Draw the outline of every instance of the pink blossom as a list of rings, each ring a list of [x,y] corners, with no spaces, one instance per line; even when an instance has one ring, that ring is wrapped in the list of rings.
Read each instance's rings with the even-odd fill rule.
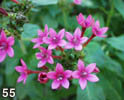
[[[73,2],[78,5],[82,3],[82,0],[74,0]]]
[[[74,35],[70,34],[72,33],[66,32],[66,37],[69,42],[69,43],[66,44],[65,48],[68,49],[75,48],[75,50],[82,50],[82,44],[84,43],[89,39],[86,37],[81,37],[81,32],[80,28],[76,28],[75,33],[74,31]]]
[[[38,53],[36,53],[36,58],[41,60],[40,61],[38,64],[38,67],[43,67],[47,62],[51,64],[55,63],[54,62],[52,56],[52,51],[48,49],[48,50],[42,47],[40,47],[38,48],[42,51]]]
[[[100,24],[98,20],[97,19],[96,23],[94,23],[92,27],[92,31],[94,35],[99,37],[103,37],[103,38],[107,36],[103,34],[106,33],[108,29],[108,27],[106,27],[100,28]]]
[[[22,66],[17,66],[16,65],[15,70],[20,73],[20,76],[17,81],[18,83],[22,81],[23,81],[23,85],[24,83],[25,85],[28,74],[28,70],[29,71],[27,67],[27,66],[23,60],[22,58],[21,61]]]
[[[38,30],[38,38],[32,39],[32,42],[36,43],[33,48],[37,48],[38,47],[42,44],[44,43],[43,40],[44,38],[48,36],[48,27],[49,26],[45,25],[44,33],[42,30]]]
[[[60,30],[57,35],[56,31],[53,29],[51,27],[49,33],[50,37],[48,38],[49,37],[45,38],[44,37],[44,42],[48,44],[49,44],[48,49],[54,49],[58,46],[59,47],[65,46],[66,42],[67,41],[63,40],[64,35],[65,31],[65,29]]]
[[[79,79],[79,83],[83,91],[85,89],[87,84],[87,80],[91,82],[95,82],[99,81],[99,79],[96,75],[92,74],[91,74],[94,70],[96,68],[96,64],[95,63],[89,64],[85,69],[84,62],[80,60],[78,60],[78,70],[74,71],[72,74],[73,78]]]
[[[48,73],[48,78],[53,80],[52,85],[52,89],[57,89],[61,86],[63,86],[63,87],[68,89],[69,87],[69,83],[68,79],[71,77],[72,71],[68,70],[64,71],[63,66],[61,64],[57,63],[56,67],[56,71],[54,73],[53,71],[49,72]]]
[[[48,82],[47,72],[46,74],[46,72],[42,72],[38,74],[38,80],[39,82],[44,84]]]
[[[15,37],[11,36],[7,38],[5,33],[3,29],[1,32],[0,41],[0,62],[1,62],[5,59],[7,54],[9,55],[7,56],[13,57],[14,55],[14,51],[12,47],[14,44],[14,38]]]
[[[94,21],[94,20],[90,14],[86,19],[85,19],[82,13],[81,13],[76,17],[77,19],[78,24],[80,24],[83,28],[87,28],[91,26],[92,26],[92,25]]]

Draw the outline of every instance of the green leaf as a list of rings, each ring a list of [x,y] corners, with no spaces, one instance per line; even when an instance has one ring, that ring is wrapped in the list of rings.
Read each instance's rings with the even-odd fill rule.
[[[114,48],[119,50],[124,51],[124,34],[123,36],[117,37],[108,38],[107,43],[108,43]]]
[[[79,88],[78,86],[77,93],[77,99],[75,100],[105,100],[104,92],[103,92],[102,88],[94,83],[89,83],[85,89],[86,90],[81,90],[80,86]]]
[[[120,0],[114,0],[114,4],[115,8],[119,11],[122,16],[124,17],[124,1]]]
[[[24,31],[21,36],[22,36],[22,40],[23,38],[30,39],[31,39],[37,35],[38,28],[39,29],[41,28],[37,25],[33,24],[24,24],[23,27]]]
[[[36,5],[48,5],[57,4],[59,0],[29,0],[33,2],[31,3],[34,3]]]

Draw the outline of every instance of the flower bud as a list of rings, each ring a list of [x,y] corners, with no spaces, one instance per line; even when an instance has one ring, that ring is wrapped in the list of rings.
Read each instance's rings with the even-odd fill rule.
[[[48,82],[47,72],[46,74],[46,72],[42,72],[38,74],[38,80],[39,82],[44,84]]]

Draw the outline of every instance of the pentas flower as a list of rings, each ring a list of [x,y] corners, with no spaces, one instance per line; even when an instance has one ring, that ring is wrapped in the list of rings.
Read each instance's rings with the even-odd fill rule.
[[[42,30],[38,30],[38,38],[32,39],[32,42],[36,43],[33,48],[37,48],[38,47],[42,44],[44,43],[43,40],[44,38],[48,36],[48,27],[49,26],[45,25],[44,33]]]
[[[23,81],[23,84],[27,83],[26,82],[27,77],[29,73],[27,72],[29,71],[27,67],[27,66],[23,60],[22,58],[21,61],[22,66],[17,66],[16,65],[15,70],[20,73],[20,76],[17,81],[18,83],[22,81]]]
[[[56,67],[56,71],[54,72],[55,71],[48,72],[47,76],[48,74],[48,78],[53,80],[52,85],[52,89],[57,89],[61,86],[63,86],[63,87],[68,89],[69,87],[69,83],[68,79],[71,77],[72,71],[68,70],[64,71],[63,66],[61,64],[57,63]]]
[[[58,35],[54,29],[50,28],[49,35],[51,36],[48,38],[49,37],[45,38],[44,37],[44,42],[48,44],[49,44],[48,49],[55,49],[56,47],[60,47],[65,46],[66,42],[67,41],[63,40],[64,35],[65,31],[65,29],[63,29],[58,32]]]
[[[103,37],[103,38],[107,36],[103,34],[106,33],[108,29],[108,27],[106,27],[100,28],[100,24],[98,20],[97,19],[96,23],[94,23],[92,27],[92,31],[94,35],[99,37]]]
[[[44,84],[48,82],[47,72],[46,74],[46,72],[42,72],[38,74],[38,80],[39,82]]]
[[[1,32],[0,39],[0,62],[1,62],[5,59],[7,54],[9,55],[7,56],[13,57],[14,55],[14,51],[12,47],[14,44],[14,38],[15,37],[11,36],[7,38],[5,33],[3,29]]]
[[[36,58],[40,60],[39,64],[38,62],[38,67],[43,67],[47,62],[51,64],[55,63],[54,62],[52,56],[52,51],[48,49],[48,50],[42,47],[40,47],[38,48],[42,51],[38,53],[36,53]]]
[[[78,24],[79,24],[84,28],[86,28],[91,27],[94,22],[94,20],[90,14],[86,19],[85,19],[82,13],[81,13],[76,17],[77,19]]]
[[[82,0],[74,0],[73,2],[78,5],[82,3]]]
[[[78,70],[74,71],[72,75],[73,77],[74,78],[79,79],[79,83],[81,87],[82,91],[83,90],[86,88],[87,82],[88,81],[92,82],[96,82],[100,80],[99,79],[96,75],[92,74],[91,74],[94,70],[96,68],[96,64],[95,63],[89,64],[85,69],[84,62],[80,60],[78,60]]]
[[[81,37],[81,32],[80,28],[76,28],[75,33],[74,31],[74,35],[70,34],[72,33],[66,32],[66,37],[69,42],[69,43],[66,44],[65,48],[68,49],[75,48],[75,50],[82,50],[82,44],[84,43],[89,39],[86,37]]]

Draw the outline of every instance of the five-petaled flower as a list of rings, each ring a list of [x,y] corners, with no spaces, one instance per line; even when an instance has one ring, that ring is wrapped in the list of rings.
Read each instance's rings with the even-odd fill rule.
[[[48,37],[44,38],[44,42],[48,44],[49,44],[48,49],[55,49],[56,47],[60,47],[65,46],[66,42],[67,41],[63,40],[64,35],[65,31],[65,29],[60,30],[57,35],[56,31],[53,29],[51,27],[49,33],[50,37]]]
[[[86,37],[81,37],[81,32],[80,28],[76,28],[75,33],[74,31],[74,35],[70,34],[72,33],[66,32],[66,37],[69,42],[69,43],[66,44],[65,48],[68,49],[75,48],[75,50],[82,50],[82,44],[84,43],[89,39]]]
[[[36,38],[32,39],[32,42],[36,43],[33,48],[37,48],[42,44],[44,43],[43,40],[45,37],[48,37],[48,30],[49,32],[48,27],[46,23],[45,27],[44,32],[42,30],[38,30],[38,38]]]
[[[56,71],[54,73],[53,71],[49,72],[48,73],[48,78],[53,80],[52,85],[52,89],[57,89],[61,86],[63,86],[63,87],[68,89],[69,87],[69,80],[68,80],[71,76],[72,75],[72,71],[68,70],[64,71],[63,66],[61,64],[57,63],[56,67]]]
[[[78,24],[79,24],[84,28],[86,28],[91,27],[94,22],[94,20],[90,14],[86,19],[85,19],[82,13],[81,13],[76,17],[77,19]]]
[[[103,37],[103,38],[107,36],[103,34],[106,33],[108,29],[108,27],[106,27],[100,28],[100,24],[98,20],[97,19],[96,23],[94,23],[92,27],[92,31],[94,35],[99,37]]]
[[[40,60],[39,64],[38,62],[38,67],[43,67],[48,61],[48,63],[53,64],[54,62],[52,56],[52,50],[46,49],[42,47],[40,47],[38,48],[42,51],[38,53],[36,53],[36,58]]]
[[[3,29],[1,32],[0,39],[0,62],[1,62],[5,59],[7,54],[9,55],[7,56],[13,57],[14,55],[14,51],[12,47],[14,44],[14,38],[15,37],[11,36],[7,38],[5,33]]]
[[[29,71],[27,67],[27,66],[23,60],[22,58],[21,61],[22,66],[17,66],[16,65],[15,70],[20,73],[20,76],[17,81],[19,84],[19,82],[23,81],[23,84],[27,83],[26,82],[27,77],[29,73],[28,74]]]
[[[82,3],[82,0],[74,0],[73,2],[78,5]]]
[[[43,84],[47,83],[48,81],[47,73],[46,72],[42,72],[38,74],[38,81]]]
[[[78,60],[78,70],[74,71],[72,74],[73,78],[79,79],[79,83],[81,87],[82,91],[83,90],[85,89],[87,84],[87,80],[91,82],[95,82],[99,81],[98,77],[96,75],[92,74],[91,74],[94,70],[96,68],[96,64],[95,63],[89,64],[85,69],[84,62],[80,60]]]

